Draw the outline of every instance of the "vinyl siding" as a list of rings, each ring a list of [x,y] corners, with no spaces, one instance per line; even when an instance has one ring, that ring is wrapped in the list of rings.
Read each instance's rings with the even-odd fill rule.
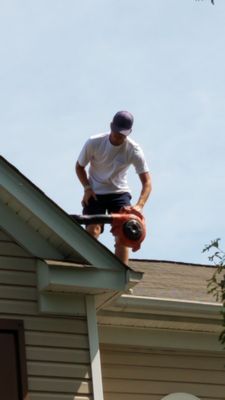
[[[209,352],[187,352],[163,350],[163,351],[129,347],[108,346],[104,345],[101,349],[102,370],[103,376],[104,400],[160,400],[165,396],[171,393],[180,392],[191,394],[196,396],[203,400],[225,400],[225,356]]]
[[[39,314],[38,309],[35,259],[31,257],[24,249],[17,244],[6,234],[0,230],[0,318],[19,319],[24,320],[25,332],[26,353],[28,376],[29,400],[92,400],[92,390],[89,349],[87,327],[86,319],[67,318],[46,316]]]

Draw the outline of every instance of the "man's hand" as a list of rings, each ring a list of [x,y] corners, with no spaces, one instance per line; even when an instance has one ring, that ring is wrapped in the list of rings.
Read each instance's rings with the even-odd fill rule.
[[[127,212],[132,213],[132,209],[134,211],[136,211],[142,214],[144,206],[151,192],[151,187],[152,189],[151,182],[151,178],[149,173],[148,172],[144,173],[139,174],[139,177],[142,184],[142,189],[138,200],[136,204],[134,205],[122,207]]]
[[[132,214],[133,209],[134,210],[140,212],[138,213],[142,213],[142,207],[139,205],[137,204],[133,206],[132,205],[128,206],[124,206],[121,211],[123,211],[123,210]]]
[[[85,168],[86,167],[81,166],[77,160],[76,165],[76,173],[80,181],[84,188],[84,195],[82,200],[81,203],[83,207],[89,204],[89,201],[92,196],[96,201],[97,199],[95,192],[93,191],[89,182]]]
[[[97,199],[95,192],[90,188],[89,188],[85,190],[83,198],[81,203],[84,208],[85,204],[87,206],[89,203],[90,198],[93,197],[96,201]]]
[[[143,207],[141,207],[141,206],[137,204],[137,205],[132,206],[132,210],[133,209],[141,213],[142,213]]]

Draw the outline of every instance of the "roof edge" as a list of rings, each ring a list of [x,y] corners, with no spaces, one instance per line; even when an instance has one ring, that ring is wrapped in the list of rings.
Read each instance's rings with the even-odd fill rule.
[[[222,304],[220,303],[200,302],[196,301],[180,300],[175,299],[159,298],[136,296],[123,294],[122,296],[115,301],[112,305],[105,309],[105,311],[111,311],[123,313],[137,313],[142,314],[146,316],[150,314],[173,315],[184,317],[191,317],[204,319],[206,318],[215,319],[215,321],[221,321],[221,314]]]
[[[202,267],[211,268],[215,268],[217,267],[213,264],[203,264],[191,262],[177,261],[165,260],[147,259],[134,259],[134,258],[129,260],[130,262],[134,262],[147,263],[151,264],[155,263],[166,264],[175,264],[180,265]]]

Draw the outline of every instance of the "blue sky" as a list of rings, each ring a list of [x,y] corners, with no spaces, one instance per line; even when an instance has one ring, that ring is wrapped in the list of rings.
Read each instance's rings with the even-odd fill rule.
[[[152,174],[153,184],[153,193],[144,210],[148,231],[147,237],[139,252],[130,254],[135,258],[207,263],[207,257],[200,252],[205,244],[218,237],[225,238],[224,208],[225,200],[225,163],[224,158],[225,138],[225,81],[224,77],[225,65],[225,0],[215,0],[215,6],[211,5],[210,0],[197,1],[193,0],[84,0],[80,2],[73,0],[0,0],[0,120],[1,154],[30,179],[67,212],[79,214],[81,210],[82,189],[74,173],[74,164],[84,141],[91,135],[107,131],[113,115],[120,109],[126,109],[133,113],[135,120],[132,138],[143,147]],[[137,175],[131,168],[129,179],[134,201],[139,197],[140,185]],[[113,251],[113,240],[108,227],[101,241]]]

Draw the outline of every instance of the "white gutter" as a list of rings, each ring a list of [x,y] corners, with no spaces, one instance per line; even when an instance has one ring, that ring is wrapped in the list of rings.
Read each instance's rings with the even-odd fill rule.
[[[218,339],[222,328],[222,317],[221,315],[222,305],[215,303],[156,298],[127,295],[122,295],[120,298],[100,311],[97,316],[100,336],[100,342],[104,345],[133,346],[143,348],[163,348],[175,350],[180,350],[215,351],[221,352],[223,349]]]
[[[190,318],[198,322],[202,321],[202,323],[218,324],[221,325],[222,321],[221,313],[222,309],[222,304],[207,302],[189,301],[183,300],[147,297],[128,295],[123,295],[112,304],[103,309],[98,315],[104,315],[119,316],[126,315],[126,318],[133,318],[138,315],[139,319],[146,319],[157,317],[165,317],[171,319],[179,317],[180,321]]]
[[[158,313],[172,313],[178,315],[187,315],[196,316],[200,314],[204,319],[204,317],[209,318],[208,317],[221,319],[220,314],[222,310],[222,303],[202,302],[197,301],[179,300],[175,299],[161,298],[127,295],[121,295],[112,306],[106,309],[125,312],[136,312],[134,311],[150,314],[154,311]]]

